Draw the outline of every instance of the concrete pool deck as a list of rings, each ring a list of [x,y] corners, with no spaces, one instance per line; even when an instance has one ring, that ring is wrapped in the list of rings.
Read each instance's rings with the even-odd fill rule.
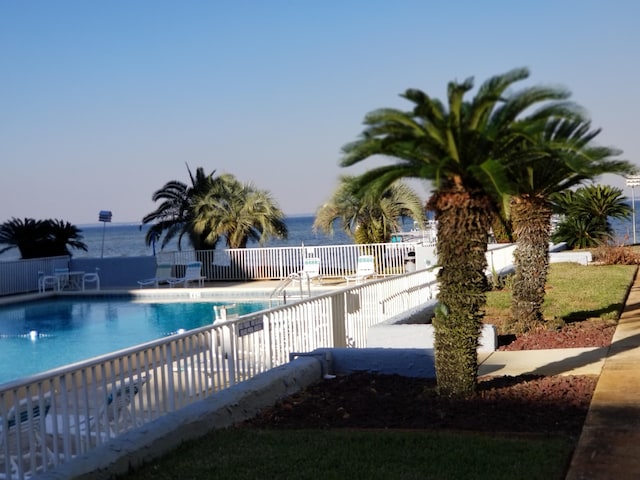
[[[0,298],[0,306],[26,301],[31,301],[59,296],[63,297],[70,296],[85,297],[106,296],[127,296],[149,298],[161,298],[194,300],[205,299],[216,296],[234,298],[239,297],[253,298],[257,296],[268,298],[281,283],[281,280],[258,280],[254,281],[224,281],[206,282],[203,288],[165,287],[157,288],[153,287],[105,288],[98,290],[93,289],[81,290],[72,290],[59,292],[49,291],[42,293],[35,292],[31,293],[2,296]],[[347,286],[345,278],[327,278],[321,283],[313,282],[311,286],[312,296],[330,292]],[[295,288],[290,286],[287,290],[291,291]]]

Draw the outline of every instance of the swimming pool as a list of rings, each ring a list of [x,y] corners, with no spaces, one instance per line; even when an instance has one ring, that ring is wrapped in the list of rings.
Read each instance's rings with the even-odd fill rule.
[[[0,384],[58,367],[136,345],[172,334],[181,329],[188,330],[211,324],[214,318],[213,307],[230,303],[237,303],[239,315],[260,311],[269,307],[268,302],[263,300],[221,301],[140,302],[124,297],[82,298],[56,298],[17,303],[0,307]]]

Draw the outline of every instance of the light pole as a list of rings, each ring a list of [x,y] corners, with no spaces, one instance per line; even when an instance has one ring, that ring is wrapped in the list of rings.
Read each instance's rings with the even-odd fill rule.
[[[632,219],[633,241],[634,246],[637,243],[636,238],[636,224],[635,201],[635,194],[634,189],[636,186],[640,186],[640,175],[636,175],[634,176],[630,176],[626,178],[626,186],[631,187],[632,193]]]
[[[104,244],[106,225],[107,222],[111,222],[112,215],[112,211],[101,210],[99,213],[99,221],[103,222],[103,232],[102,243],[101,258],[103,258],[104,250]]]

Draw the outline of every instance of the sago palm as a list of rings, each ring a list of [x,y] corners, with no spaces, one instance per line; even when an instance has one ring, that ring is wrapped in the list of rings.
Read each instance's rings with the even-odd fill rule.
[[[511,217],[517,246],[514,255],[515,273],[512,296],[512,329],[519,334],[542,326],[544,321],[542,310],[548,267],[550,232],[553,194],[563,191],[605,173],[622,174],[633,172],[635,168],[626,161],[613,159],[620,152],[616,149],[594,145],[593,140],[599,134],[599,130],[592,130],[590,123],[576,110],[572,115],[555,116],[544,122],[543,128],[532,132],[528,140],[535,146],[528,150],[529,154],[511,160],[509,164],[509,177],[513,183],[511,207]]]
[[[621,220],[628,220],[632,213],[632,209],[623,195],[622,189],[606,185],[588,185],[574,191],[570,190],[558,193],[552,197],[554,213],[562,215],[562,220],[552,235],[553,242],[566,242],[569,248],[583,248],[599,246],[611,240],[614,233],[610,218]]]
[[[381,109],[367,114],[364,121],[366,127],[358,140],[344,147],[343,167],[349,166],[371,157],[381,155],[393,159],[392,164],[372,169],[360,177],[360,188],[381,191],[396,180],[407,177],[431,180],[435,189],[428,205],[438,223],[439,295],[439,304],[434,321],[435,330],[436,372],[439,391],[444,395],[466,395],[475,392],[477,377],[477,349],[488,285],[485,273],[488,234],[492,217],[498,210],[498,201],[509,185],[503,160],[518,151],[523,153],[527,144],[526,127],[560,107],[531,110],[539,104],[553,103],[566,97],[564,92],[542,87],[533,87],[512,94],[507,91],[513,84],[528,77],[527,69],[516,69],[489,79],[482,84],[472,100],[465,102],[464,97],[473,87],[473,80],[449,83],[447,105],[419,90],[409,89],[401,96],[413,103],[413,110]]]
[[[31,218],[19,219],[13,218],[0,225],[0,244],[9,245],[0,250],[0,254],[13,248],[18,248],[23,259],[71,255],[70,248],[87,251],[87,246],[82,240],[81,230],[69,223],[61,220],[36,220]]]

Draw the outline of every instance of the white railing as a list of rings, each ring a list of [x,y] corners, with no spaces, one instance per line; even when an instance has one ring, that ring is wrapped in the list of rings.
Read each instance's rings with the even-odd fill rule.
[[[395,275],[404,272],[409,252],[413,252],[416,245],[411,243],[385,243],[381,244],[315,246],[254,248],[199,251],[183,251],[158,253],[158,262],[165,262],[177,265],[184,265],[195,260],[203,261],[203,274],[210,280],[283,279],[302,270],[305,257],[312,256],[320,259],[320,275],[326,277],[343,277],[356,272],[358,256],[371,253],[376,259],[376,271],[382,275]],[[435,264],[435,244],[429,244],[426,248],[431,249],[431,265]]]
[[[211,395],[220,390],[287,362],[291,353],[308,352],[321,347],[365,347],[367,328],[432,299],[434,276],[430,271],[422,270],[410,274],[388,277],[351,287],[189,331],[6,384],[0,387],[0,415],[2,422],[0,449],[0,477],[23,479],[37,472],[50,469],[104,443],[130,429],[153,420]],[[12,415],[21,408],[24,414]]]
[[[356,273],[358,256],[372,253],[376,259],[376,271],[381,275],[396,275],[405,272],[406,263],[410,258],[410,252],[415,253],[416,243],[387,243],[385,244],[318,246],[308,247],[278,247],[193,251],[160,252],[154,261],[158,263],[171,263],[174,267],[173,275],[180,278],[184,273],[185,265],[196,260],[202,262],[202,274],[210,281],[222,280],[237,281],[273,279],[283,279],[302,270],[305,258],[312,256],[320,259],[320,275],[324,277],[342,277]],[[55,267],[63,266],[78,270],[86,270],[86,262],[67,257],[0,262],[0,296],[38,291],[38,272],[52,273]],[[91,271],[98,265],[102,276],[109,278],[101,278],[101,284],[109,288],[137,287],[136,280],[149,277],[149,273],[131,276],[140,266],[141,257],[99,259],[100,263],[92,266]],[[434,265],[436,260],[434,243],[420,248],[427,250],[425,264]],[[84,264],[82,268],[73,268],[76,262]],[[152,256],[147,259],[153,261]]]
[[[55,268],[68,267],[69,265],[70,257],[66,256],[0,262],[0,296],[14,294],[38,291],[38,279],[43,273],[51,274]]]

